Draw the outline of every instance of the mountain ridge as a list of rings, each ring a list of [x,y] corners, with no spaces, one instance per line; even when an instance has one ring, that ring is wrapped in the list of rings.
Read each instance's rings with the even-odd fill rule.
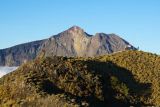
[[[27,61],[29,61],[34,59],[43,51],[41,50],[45,50],[46,54],[46,56],[51,56],[56,55],[56,56],[79,57],[90,57],[108,54],[119,51],[130,50],[136,50],[136,48],[120,37],[114,34],[96,33],[95,35],[91,35],[87,33],[81,28],[77,26],[74,26],[62,32],[52,36],[47,39],[40,40],[22,44],[14,46],[9,48],[3,49],[0,50],[0,65],[3,66],[18,66]]]

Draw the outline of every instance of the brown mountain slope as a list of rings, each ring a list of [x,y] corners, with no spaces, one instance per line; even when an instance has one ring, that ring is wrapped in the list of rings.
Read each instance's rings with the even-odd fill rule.
[[[135,50],[133,49],[136,49],[127,42],[118,36],[114,34],[111,34],[97,33],[95,36],[87,34],[84,30],[79,27],[75,26],[74,26],[69,29],[65,31],[53,36],[49,38],[44,40],[31,42],[29,43],[19,45],[9,48],[1,50],[0,51],[0,65],[2,66],[6,65],[7,66],[18,66],[25,62],[33,59],[43,50],[47,51],[46,52],[46,55],[49,56],[55,55],[58,56],[65,56],[69,57],[74,56],[84,56],[82,57],[89,56],[95,56],[107,54],[119,51],[123,51],[127,49]]]

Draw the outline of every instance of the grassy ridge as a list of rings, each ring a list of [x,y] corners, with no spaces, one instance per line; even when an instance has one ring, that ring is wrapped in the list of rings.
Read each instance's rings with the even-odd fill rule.
[[[25,64],[21,66],[18,70],[7,75],[0,79],[0,105],[3,106],[38,106],[36,107],[43,106],[81,106],[131,106],[129,105],[138,106],[143,106],[160,105],[160,81],[160,57],[156,55],[148,53],[137,51],[126,51],[120,53],[92,58],[76,58],[54,57],[49,57],[45,58],[43,57],[39,57],[33,61]]]

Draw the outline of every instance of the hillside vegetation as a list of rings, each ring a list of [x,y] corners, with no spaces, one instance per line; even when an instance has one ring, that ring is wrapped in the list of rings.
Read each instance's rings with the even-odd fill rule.
[[[5,76],[0,79],[0,106],[5,107],[11,106],[34,107],[77,107],[81,106],[88,107],[86,106],[95,107],[103,107],[107,106],[111,107],[120,106],[124,107],[133,106],[160,106],[160,56],[148,53],[137,51],[127,51],[119,53],[92,58],[77,58],[55,57],[57,56],[50,57],[46,57],[41,56],[37,57],[34,61],[29,62],[23,65],[17,70]]]

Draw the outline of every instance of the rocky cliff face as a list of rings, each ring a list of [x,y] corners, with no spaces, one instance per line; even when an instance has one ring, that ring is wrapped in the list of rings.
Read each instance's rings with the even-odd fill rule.
[[[67,30],[51,37],[47,39],[39,41],[32,42],[15,46],[13,47],[1,50],[0,51],[0,65],[15,66],[19,65],[29,60],[31,60],[35,58],[42,50],[45,50],[45,55],[48,56],[54,55],[59,56],[63,56],[72,57],[76,56],[85,57],[90,57],[100,55],[109,54],[115,52],[127,50],[132,50],[136,49],[126,41],[114,34],[110,34],[98,33],[95,35],[91,35],[87,34],[84,30],[77,26],[73,26]]]

